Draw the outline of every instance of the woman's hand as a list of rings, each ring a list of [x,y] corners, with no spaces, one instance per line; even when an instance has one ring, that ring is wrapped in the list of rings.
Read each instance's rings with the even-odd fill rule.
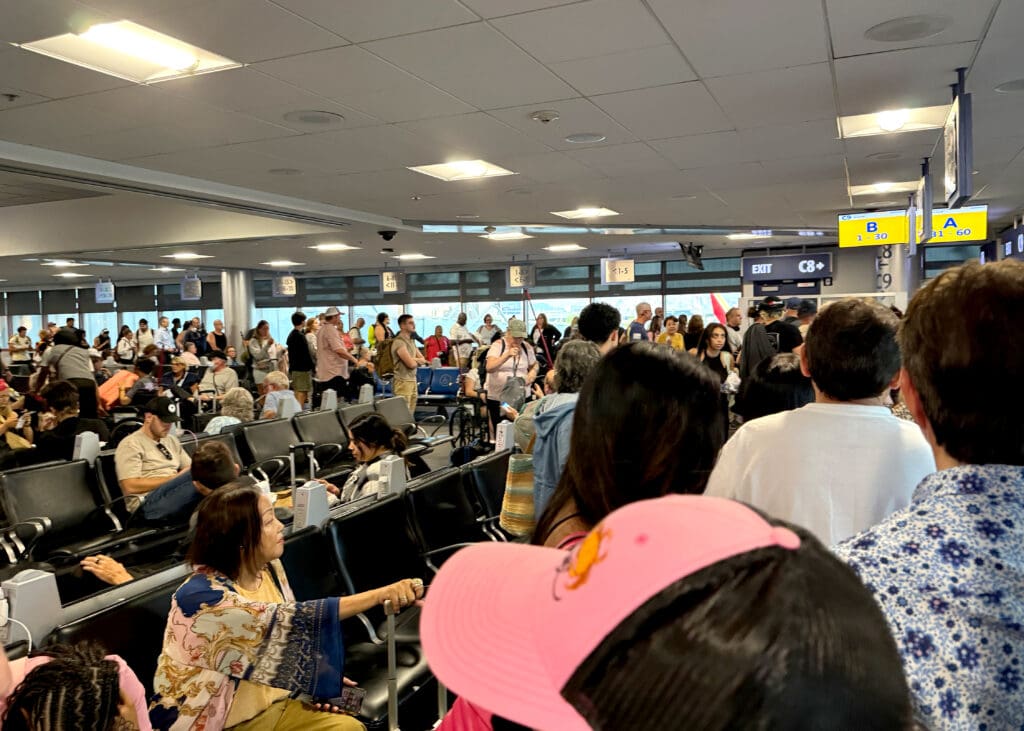
[[[134,580],[133,576],[125,569],[124,565],[108,556],[101,555],[84,558],[79,565],[86,571],[91,573],[104,582],[113,585],[120,585]]]
[[[383,605],[389,599],[396,610],[410,606],[423,596],[424,588],[422,580],[416,579],[405,579],[377,590],[378,598],[378,603]]]

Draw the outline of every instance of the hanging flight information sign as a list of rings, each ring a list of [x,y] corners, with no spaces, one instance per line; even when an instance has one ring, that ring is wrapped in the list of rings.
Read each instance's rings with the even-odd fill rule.
[[[297,282],[294,275],[288,274],[286,275],[278,275],[272,278],[272,297],[294,297],[297,292]]]
[[[604,258],[601,261],[601,283],[605,285],[609,285],[631,283],[635,281],[634,260],[630,259]]]
[[[907,244],[909,240],[906,210],[854,214],[841,214],[838,218],[839,246],[843,248],[882,245]],[[927,239],[929,243],[944,244],[984,240],[987,236],[987,205],[951,209],[934,209],[931,218],[931,231]]]
[[[508,288],[531,288],[535,286],[535,265],[526,263],[528,264],[510,264],[507,270],[507,284]]]
[[[180,287],[180,299],[183,301],[198,301],[202,299],[202,283],[198,276],[194,277],[187,277],[181,280]]]
[[[95,286],[95,302],[98,304],[112,304],[115,300],[115,289],[112,281],[100,281]]]
[[[406,277],[405,272],[389,270],[381,271],[380,280],[380,294],[404,294],[406,291]]]

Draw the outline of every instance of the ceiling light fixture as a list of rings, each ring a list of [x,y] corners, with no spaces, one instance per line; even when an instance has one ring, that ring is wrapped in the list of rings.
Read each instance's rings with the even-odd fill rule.
[[[449,182],[464,180],[515,175],[516,173],[489,162],[477,159],[479,160],[462,160],[419,166],[411,166],[406,169]]]
[[[430,255],[426,255],[418,253],[411,253],[409,254],[405,254],[397,255],[391,258],[405,261],[414,260],[421,260],[432,259],[437,258]]]
[[[92,275],[82,273],[68,272],[64,272],[53,275],[54,277],[63,278],[80,278],[89,277]]]
[[[763,237],[753,233],[735,233],[727,235],[727,238],[731,240],[750,240],[754,239],[763,238]]]
[[[565,137],[565,141],[574,144],[590,144],[603,142],[608,138],[604,135],[599,133],[574,133]]]
[[[1019,93],[1024,92],[1024,79],[1017,79],[1002,83],[995,87],[994,88],[995,91],[1001,93]]]
[[[49,260],[42,263],[43,266],[62,267],[62,268],[73,267],[84,267],[89,265],[88,264],[66,260],[58,259],[55,260]]]
[[[192,252],[179,252],[174,254],[162,255],[161,258],[168,258],[182,261],[215,258],[211,255],[205,255]]]
[[[322,244],[319,244],[308,247],[322,252],[333,252],[353,250],[359,249],[360,247],[353,246],[343,243],[326,243]]]
[[[302,263],[285,259],[283,260],[275,260],[264,262],[261,264],[273,267],[280,267],[303,266],[306,264]]]
[[[165,273],[174,272],[185,271],[185,269],[179,267],[161,266],[151,268],[150,271]]]
[[[497,241],[504,241],[528,239],[533,237],[520,231],[508,231],[504,232],[494,232],[483,235],[480,237]]]
[[[454,217],[457,219],[469,220],[476,219],[480,218],[480,216],[476,214],[459,214]]]
[[[876,114],[876,120],[879,128],[887,132],[894,132],[903,128],[909,119],[909,109],[898,109],[896,110],[884,110]]]
[[[947,29],[952,23],[952,19],[944,15],[915,15],[897,18],[875,25],[865,31],[864,37],[870,40],[886,43],[892,43],[924,39],[937,35]]]
[[[543,248],[546,250],[553,253],[579,251],[584,250],[587,248],[574,243],[570,244],[561,244],[551,245]]]
[[[919,180],[898,182],[886,181],[880,181],[875,183],[863,185],[853,185],[849,186],[849,192],[850,196],[888,194],[902,192],[909,192],[916,191]]]
[[[122,20],[93,25],[80,34],[68,33],[20,45],[21,48],[100,72],[139,83],[152,83],[192,75],[239,67],[241,64],[130,21]]]
[[[602,217],[620,215],[617,211],[602,207],[582,207],[574,210],[558,211],[552,211],[551,214],[568,219],[581,219]]]

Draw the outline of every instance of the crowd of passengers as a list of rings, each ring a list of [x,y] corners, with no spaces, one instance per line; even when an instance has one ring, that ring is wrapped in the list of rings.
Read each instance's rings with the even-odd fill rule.
[[[464,362],[466,395],[486,397],[491,420],[514,420],[516,440],[533,458],[532,528],[526,540],[477,544],[458,551],[429,584],[412,578],[362,594],[296,603],[282,567],[283,529],[266,494],[243,477],[223,443],[206,443],[190,459],[169,429],[181,419],[176,399],[157,393],[144,404],[144,424],[117,448],[117,477],[145,519],[191,518],[190,575],[174,595],[151,699],[123,661],[91,646],[49,647],[0,670],[6,701],[4,728],[187,729],[362,728],[327,701],[360,678],[345,678],[340,620],[388,600],[400,608],[422,603],[421,640],[432,671],[458,698],[440,729],[860,729],[1016,729],[1024,721],[1024,390],[1010,386],[1024,371],[1024,342],[1007,334],[1024,316],[1024,263],[1005,261],[950,269],[921,288],[903,314],[868,300],[844,299],[815,312],[810,303],[766,299],[743,334],[738,310],[703,329],[691,348],[677,346],[677,320],[669,316],[655,335],[648,304],[623,328],[618,311],[600,302],[586,306],[567,337],[532,337],[517,319],[477,349],[483,385],[473,362]],[[330,490],[344,500],[373,492],[375,460],[404,448],[404,435],[371,414],[349,428],[358,476]],[[44,388],[40,413],[57,425],[36,435],[93,426],[75,381],[67,377]],[[109,556],[93,556],[82,567],[113,584],[133,576]],[[0,392],[4,432],[27,438],[6,389]],[[375,334],[375,346],[412,339],[416,323],[403,314],[398,331]],[[518,379],[539,398],[512,405],[503,400]],[[553,363],[538,384],[537,348]],[[321,324],[340,333],[336,309]]]

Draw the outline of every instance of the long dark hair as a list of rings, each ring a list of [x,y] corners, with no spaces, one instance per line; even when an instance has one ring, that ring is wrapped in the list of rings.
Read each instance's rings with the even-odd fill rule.
[[[617,349],[600,361],[583,386],[575,410],[568,461],[557,486],[535,530],[533,543],[543,545],[563,509],[572,502],[581,520],[592,527],[616,508],[635,501],[673,493],[702,495],[722,442],[724,431],[720,401],[720,381],[715,374],[687,354],[647,342],[635,342]]]
[[[725,334],[726,338],[722,351],[728,350],[728,333],[724,325],[716,322],[708,325],[703,331],[697,345],[697,357],[699,358],[706,353],[710,339],[716,329],[720,329]]]
[[[392,428],[380,414],[374,413],[367,413],[355,418],[349,427],[352,438],[368,446],[378,448],[385,448],[397,454],[405,450],[408,446],[408,440],[405,434],[399,430]]]
[[[187,553],[187,560],[191,565],[208,567],[232,579],[237,579],[245,566],[256,568],[256,555],[262,539],[262,524],[259,508],[260,491],[248,482],[234,482],[215,490],[202,500],[196,511],[197,522],[193,539]]]
[[[127,324],[123,324],[120,329],[118,336],[119,340],[127,336],[130,337],[133,335],[133,331]]]
[[[54,645],[35,652],[32,656],[50,656],[50,661],[33,669],[7,699],[7,708],[1,723],[5,731],[25,731],[85,729],[108,731],[114,728],[119,715],[120,688],[118,663],[105,658],[103,650],[97,645],[89,643],[72,645]]]

